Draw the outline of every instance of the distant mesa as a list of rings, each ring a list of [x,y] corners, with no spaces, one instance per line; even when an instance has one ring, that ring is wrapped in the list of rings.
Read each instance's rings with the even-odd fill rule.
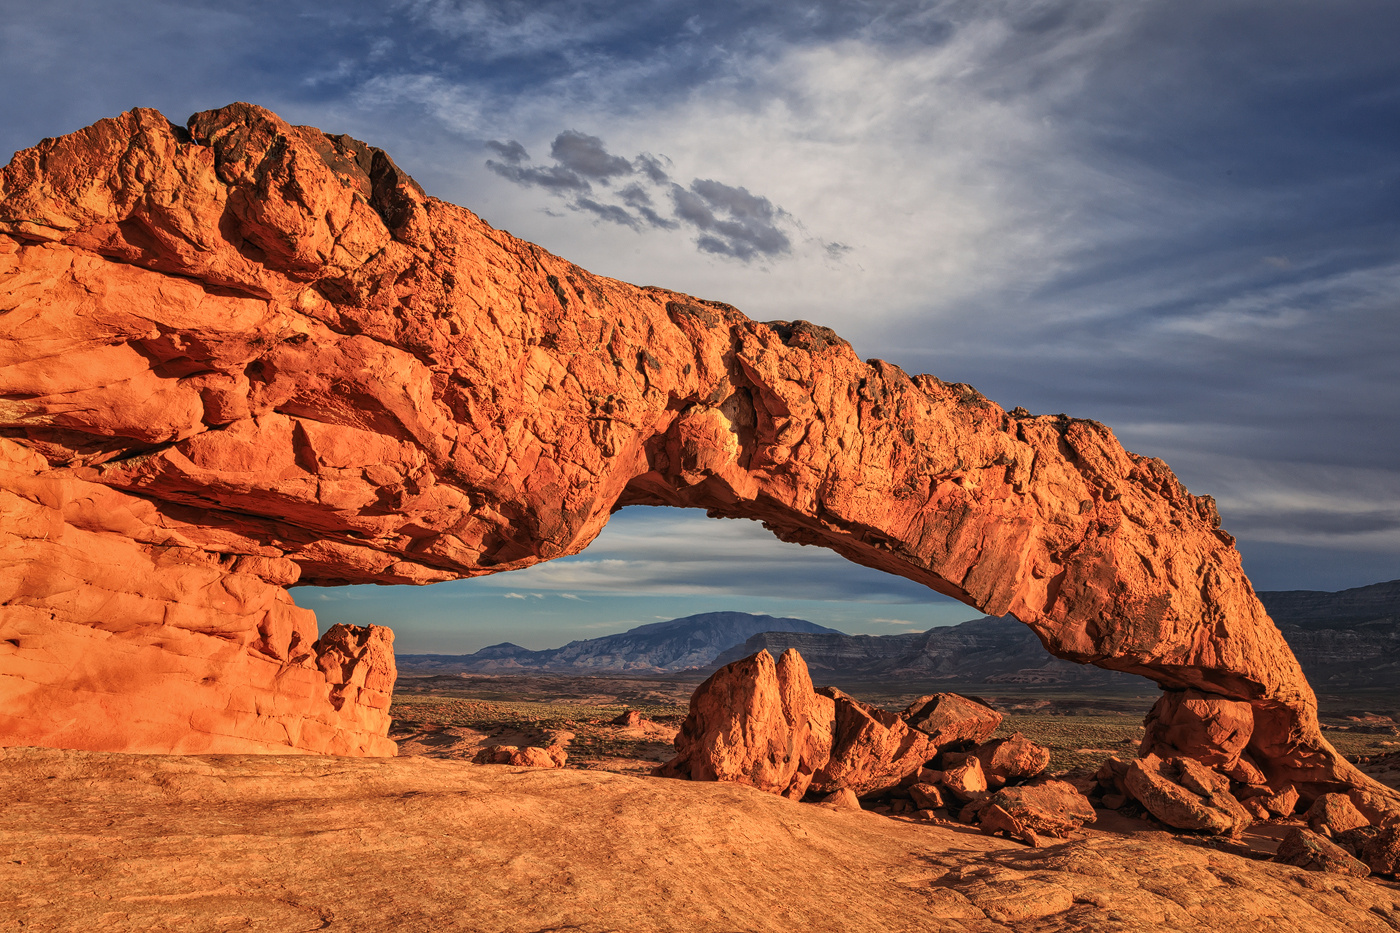
[[[1271,781],[1294,783],[1305,796],[1372,784],[1322,737],[1311,686],[1254,592],[1211,498],[1190,494],[1163,461],[1126,452],[1108,427],[1089,420],[1005,410],[970,387],[862,358],[832,330],[802,321],[755,322],[725,303],[596,276],[426,194],[386,153],[346,136],[291,125],[254,104],[233,104],[178,124],[142,108],[17,153],[0,174],[0,581],[0,739],[5,743],[124,751],[389,753],[386,685],[395,679],[390,633],[379,627],[318,640],[313,614],[292,604],[288,585],[420,584],[520,569],[585,549],[619,506],[674,506],[760,521],[781,540],[829,548],[854,562],[913,580],[993,616],[1014,615],[1058,658],[1149,678],[1172,694],[1192,689],[1250,707],[1249,753]]]
[[[815,677],[843,677],[917,679],[929,683],[1103,686],[1141,684],[1130,675],[1047,656],[1036,634],[1011,619],[983,618],[921,632],[884,635],[803,634],[796,630],[762,632],[716,656],[710,665],[723,666],[765,648],[776,658],[789,649],[798,649]],[[1258,596],[1272,616],[1310,681],[1334,688],[1391,687],[1400,682],[1400,580],[1332,593],[1315,591],[1260,592]]]
[[[804,620],[738,612],[697,614],[635,628],[620,634],[572,642],[562,648],[535,650],[504,642],[467,655],[399,654],[398,669],[405,674],[544,672],[601,673],[658,673],[716,669],[765,649],[776,659],[789,649],[798,649],[815,678],[883,678],[952,684],[1114,686],[1141,686],[1139,677],[1048,656],[1035,634],[1012,618],[985,617],[916,633],[851,635]],[[1311,681],[1335,688],[1389,687],[1400,681],[1400,580],[1337,592],[1305,591],[1265,591],[1258,593]]]

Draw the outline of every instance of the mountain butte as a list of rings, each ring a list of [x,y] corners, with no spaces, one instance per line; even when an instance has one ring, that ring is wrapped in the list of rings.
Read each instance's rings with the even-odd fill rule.
[[[699,668],[709,665],[719,653],[762,632],[791,632],[840,635],[839,631],[804,620],[726,611],[705,613],[639,626],[619,634],[572,642],[558,649],[532,650],[508,643],[490,646],[470,655],[403,655],[398,658],[400,671],[420,673],[503,672],[536,670],[582,672],[668,672]]]
[[[767,648],[776,658],[789,647],[798,649],[814,675],[884,677],[933,683],[990,684],[1141,685],[1141,681],[1129,675],[1050,657],[1032,631],[1012,620],[987,617],[925,631],[885,635],[850,635],[803,620],[737,612],[698,614],[638,627],[620,634],[572,642],[559,649],[531,650],[506,642],[466,655],[399,655],[400,672],[422,674],[548,671],[582,673],[665,672],[717,668]],[[1337,592],[1285,591],[1258,593],[1310,679],[1333,688],[1390,687],[1400,680],[1400,580]]]
[[[176,124],[143,108],[20,152],[0,173],[0,665],[0,738],[8,744],[133,751],[392,753],[386,712],[394,675],[390,632],[338,627],[317,640],[313,616],[286,595],[289,584],[422,583],[513,570],[584,549],[618,507],[640,504],[706,508],[713,516],[758,519],[783,540],[831,548],[851,560],[922,583],[992,616],[1015,615],[1058,657],[1149,677],[1167,689],[1154,714],[1163,740],[1204,706],[1247,724],[1248,753],[1272,781],[1296,783],[1305,795],[1373,784],[1322,738],[1312,688],[1252,589],[1211,499],[1191,495],[1161,460],[1127,453],[1104,424],[1001,408],[969,387],[863,360],[833,331],[801,321],[756,323],[729,305],[598,277],[428,195],[384,153],[353,139],[293,125],[254,105],[236,104]]]

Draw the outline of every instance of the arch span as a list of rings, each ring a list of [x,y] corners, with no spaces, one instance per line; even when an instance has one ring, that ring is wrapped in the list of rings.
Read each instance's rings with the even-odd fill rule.
[[[833,332],[800,321],[757,323],[726,305],[594,276],[425,193],[382,152],[239,103],[174,126],[153,110],[136,110],[18,154],[0,176],[0,439],[6,573],[0,598],[0,673],[6,743],[157,751],[303,750],[382,754],[393,659],[383,630],[345,631],[317,642],[311,616],[285,597],[289,583],[422,583],[510,570],[582,550],[619,506],[641,503],[702,507],[717,515],[759,519],[781,539],[830,548],[859,563],[915,580],[991,614],[1015,614],[1058,656],[1151,677],[1165,688],[1148,741],[1167,748],[1222,703],[1246,720],[1221,748],[1179,748],[1198,757],[1247,755],[1272,778],[1319,787],[1368,784],[1320,736],[1312,690],[1255,596],[1209,498],[1189,495],[1163,462],[1126,453],[1108,428],[1089,421],[1005,411],[970,388],[860,358]]]

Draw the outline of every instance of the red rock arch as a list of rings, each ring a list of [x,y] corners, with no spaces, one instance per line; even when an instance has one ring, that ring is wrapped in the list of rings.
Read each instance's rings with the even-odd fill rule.
[[[0,730],[6,743],[152,751],[301,750],[388,754],[386,707],[393,676],[387,631],[341,629],[318,642],[311,615],[285,596],[288,583],[423,583],[515,569],[583,549],[622,504],[670,504],[760,520],[783,540],[818,545],[1032,627],[1053,655],[1151,677],[1170,691],[1158,708],[1148,742],[1201,757],[1250,758],[1272,778],[1318,787],[1367,784],[1319,735],[1314,697],[1288,648],[1256,598],[1210,499],[1190,495],[1161,461],[1130,454],[1097,422],[1005,411],[972,389],[860,358],[831,331],[801,322],[754,323],[729,306],[597,277],[425,194],[381,152],[242,104],[193,116],[186,130],[142,109],[19,153],[0,176],[0,550],[9,571],[0,589]],[[1224,717],[1229,735],[1195,727]]]

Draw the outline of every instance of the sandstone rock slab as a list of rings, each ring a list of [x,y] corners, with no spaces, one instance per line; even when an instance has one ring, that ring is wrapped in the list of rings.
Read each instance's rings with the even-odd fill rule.
[[[1369,820],[1360,812],[1346,795],[1338,793],[1320,795],[1313,803],[1305,814],[1309,827],[1315,832],[1333,836],[1350,830],[1369,825]]]
[[[1000,832],[1034,846],[1039,845],[1041,836],[1062,838],[1097,818],[1091,802],[1071,784],[1057,780],[1045,780],[1029,784],[1002,788],[991,795],[979,815],[982,830],[988,834]]]
[[[985,743],[977,747],[975,754],[979,760],[989,788],[995,789],[1010,783],[1022,782],[1040,774],[1050,765],[1051,753],[1049,749],[1028,739],[1019,731],[1009,737]]]
[[[1236,835],[1251,823],[1250,816],[1229,792],[1229,780],[1188,758],[1163,759],[1150,755],[1131,763],[1124,778],[1127,789],[1158,820],[1175,828],[1213,834]]]
[[[1281,841],[1275,856],[1275,861],[1313,871],[1331,872],[1361,878],[1367,877],[1371,872],[1369,867],[1335,843],[1315,833],[1296,826],[1288,832]]]
[[[675,740],[676,757],[656,770],[657,775],[703,781],[725,781],[751,785],[763,791],[801,797],[812,781],[813,774],[826,763],[832,741],[833,701],[814,692],[805,665],[796,649],[789,649],[776,664],[766,650],[721,668],[697,688],[691,698],[689,711]]]
[[[818,692],[818,697],[833,703],[835,715],[829,759],[816,770],[809,787],[815,792],[828,793],[839,788],[849,788],[862,797],[894,788],[919,771],[936,751],[931,739],[922,732],[909,728],[899,715],[862,702],[835,688],[825,687]]]
[[[909,726],[928,735],[933,745],[939,749],[964,743],[981,743],[998,728],[1003,718],[1000,713],[978,700],[951,693],[935,693],[914,700],[900,715]]]

